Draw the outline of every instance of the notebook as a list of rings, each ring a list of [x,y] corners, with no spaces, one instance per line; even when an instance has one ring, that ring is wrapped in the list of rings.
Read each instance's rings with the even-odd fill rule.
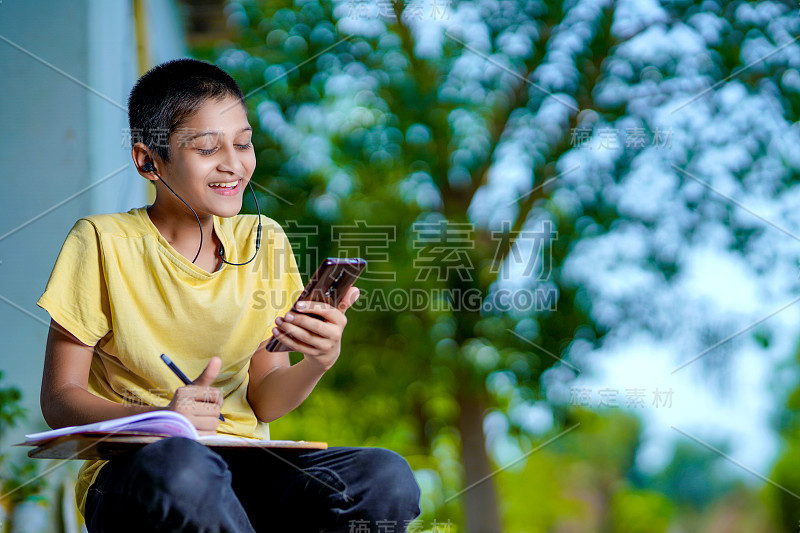
[[[321,442],[282,440],[262,440],[230,435],[199,435],[192,423],[182,414],[168,410],[158,410],[79,426],[72,426],[26,435],[26,440],[16,446],[36,446],[37,448],[28,452],[29,457],[64,459],[104,459],[130,451],[149,443],[171,436],[190,438],[210,447],[222,449],[241,448],[298,448],[327,449],[327,443]]]

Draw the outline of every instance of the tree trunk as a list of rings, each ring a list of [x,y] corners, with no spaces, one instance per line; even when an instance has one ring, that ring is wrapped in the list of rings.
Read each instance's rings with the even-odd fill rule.
[[[501,533],[497,504],[497,497],[493,477],[488,477],[494,472],[487,453],[483,428],[484,402],[480,396],[471,392],[462,391],[459,398],[460,412],[458,423],[462,444],[462,462],[465,473],[465,488],[471,487],[460,495],[463,507],[466,533]],[[477,485],[471,486],[478,481]]]

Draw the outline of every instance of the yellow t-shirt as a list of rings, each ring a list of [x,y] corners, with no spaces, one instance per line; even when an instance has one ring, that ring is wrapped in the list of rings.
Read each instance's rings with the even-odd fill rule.
[[[263,215],[261,247],[254,262],[244,266],[224,265],[214,273],[206,272],[178,253],[159,233],[143,206],[124,213],[91,216],[78,220],[68,235],[38,305],[48,311],[52,318],[86,345],[95,347],[88,382],[88,391],[113,402],[166,406],[181,382],[159,358],[166,353],[191,380],[199,376],[212,356],[222,357],[222,368],[213,385],[223,391],[224,403],[218,433],[262,439],[269,439],[268,424],[257,419],[247,399],[249,361],[259,344],[270,337],[275,318],[287,312],[304,287],[288,240],[278,223]],[[224,248],[227,262],[245,263],[254,254],[257,222],[255,215],[239,215],[229,218],[214,217],[214,229]],[[79,472],[75,497],[80,511],[84,515],[87,490],[106,461],[85,461]]]

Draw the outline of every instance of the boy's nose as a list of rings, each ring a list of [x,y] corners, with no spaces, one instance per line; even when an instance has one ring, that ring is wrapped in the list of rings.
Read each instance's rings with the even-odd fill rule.
[[[245,179],[246,168],[242,158],[242,154],[237,152],[234,146],[227,146],[224,150],[224,155],[221,162],[220,169],[235,174],[238,178]]]

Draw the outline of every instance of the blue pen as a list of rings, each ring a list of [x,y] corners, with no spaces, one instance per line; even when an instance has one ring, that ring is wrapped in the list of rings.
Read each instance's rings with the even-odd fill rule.
[[[192,383],[192,382],[175,364],[169,357],[164,354],[160,356],[164,362],[176,375],[184,384],[188,385]],[[221,421],[225,421],[225,420],[222,414],[220,414],[219,417]]]

